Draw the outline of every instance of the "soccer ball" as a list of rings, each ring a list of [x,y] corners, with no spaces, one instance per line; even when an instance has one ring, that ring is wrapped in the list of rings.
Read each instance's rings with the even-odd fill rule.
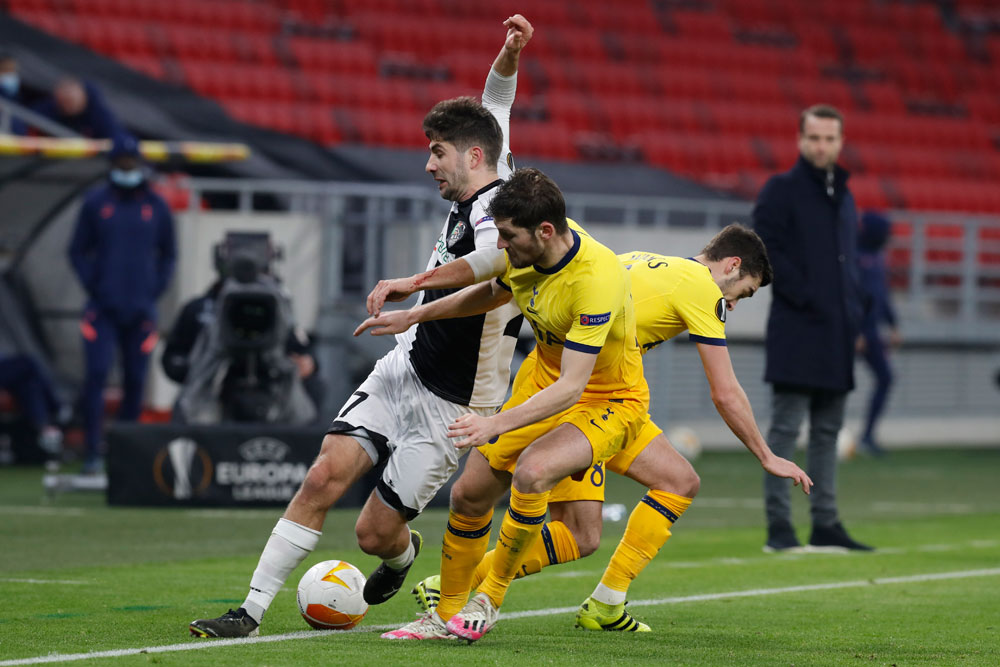
[[[364,600],[362,591],[366,580],[364,575],[354,566],[347,562],[336,560],[327,560],[319,563],[311,567],[300,580],[297,591],[297,602],[301,615],[310,626],[317,629],[332,629],[345,630],[356,626],[367,613],[368,605]]]
[[[845,461],[855,458],[857,451],[857,442],[851,430],[844,426],[838,433],[836,444],[837,460]]]
[[[702,448],[701,442],[697,434],[692,428],[685,426],[679,426],[670,430],[667,437],[673,447],[689,461],[694,461],[700,455]]]

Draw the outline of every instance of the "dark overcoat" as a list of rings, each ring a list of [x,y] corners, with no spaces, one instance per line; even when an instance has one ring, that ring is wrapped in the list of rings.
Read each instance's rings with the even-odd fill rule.
[[[774,270],[771,307],[767,326],[765,381],[780,385],[845,392],[854,388],[853,368],[855,341],[861,324],[862,308],[856,261],[857,213],[854,199],[847,186],[848,173],[839,166],[834,168],[832,179],[801,157],[791,170],[771,177],[760,192],[753,213],[754,228],[764,241]]]

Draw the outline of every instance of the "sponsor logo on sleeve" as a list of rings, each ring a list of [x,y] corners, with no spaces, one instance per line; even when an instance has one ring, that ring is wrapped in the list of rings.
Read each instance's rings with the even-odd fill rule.
[[[493,222],[494,218],[491,216],[484,216],[475,222],[474,225],[476,227],[485,222]]]
[[[716,315],[719,320],[724,323],[726,322],[727,306],[725,298],[720,298],[716,305],[715,310]]]
[[[580,324],[583,326],[598,326],[610,322],[612,313],[608,312],[603,314],[580,314]]]

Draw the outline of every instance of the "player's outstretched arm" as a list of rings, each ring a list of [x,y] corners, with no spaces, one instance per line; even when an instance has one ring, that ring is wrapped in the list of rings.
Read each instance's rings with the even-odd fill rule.
[[[458,258],[428,271],[405,278],[381,280],[367,297],[366,305],[369,315],[378,316],[386,301],[396,302],[404,300],[414,293],[424,290],[463,288],[502,275],[506,268],[505,252],[493,247],[484,247],[476,250],[462,258]]]
[[[404,278],[380,280],[365,300],[368,313],[373,316],[378,316],[386,301],[395,302],[402,301],[418,291],[429,289],[440,289],[466,287],[477,282],[471,267],[464,259],[460,258],[427,271]]]
[[[533,27],[527,19],[518,13],[503,21],[503,25],[508,28],[504,44],[493,64],[493,70],[503,76],[512,76],[517,72],[520,53],[530,40],[534,31]]]
[[[385,312],[367,319],[358,326],[353,335],[357,336],[370,328],[372,335],[387,335],[401,333],[415,324],[433,320],[472,316],[488,312],[510,301],[512,297],[511,293],[498,286],[494,280],[473,285],[440,299],[405,310]]]
[[[449,425],[448,436],[452,438],[463,438],[454,444],[459,448],[480,446],[499,435],[542,420],[569,408],[578,402],[590,378],[598,355],[567,349],[562,352],[560,376],[556,381],[520,405],[488,417],[472,414],[464,415]]]
[[[771,451],[758,428],[748,399],[737,379],[726,347],[699,343],[697,346],[711,390],[712,399],[718,411],[731,430],[758,459],[765,470],[772,475],[792,479],[796,486],[801,485],[804,492],[809,494],[813,481],[792,461],[777,456]]]

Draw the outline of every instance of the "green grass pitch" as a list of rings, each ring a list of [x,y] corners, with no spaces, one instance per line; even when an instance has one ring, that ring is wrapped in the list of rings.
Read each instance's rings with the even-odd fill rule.
[[[601,549],[591,557],[512,584],[499,626],[480,642],[387,642],[376,629],[411,621],[417,608],[406,592],[370,611],[359,629],[346,633],[310,631],[296,612],[294,586],[310,564],[339,557],[369,572],[377,562],[357,550],[353,530],[357,509],[334,510],[329,515],[319,549],[292,576],[266,616],[259,641],[237,643],[189,638],[186,623],[240,605],[261,548],[281,510],[136,509],[107,507],[99,495],[68,494],[46,501],[40,485],[40,468],[0,468],[0,664],[149,665],[412,665],[416,664],[523,665],[998,665],[1000,654],[1000,449],[899,451],[882,460],[858,459],[841,465],[839,488],[843,520],[854,536],[880,548],[875,554],[765,555],[760,469],[746,453],[707,453],[695,465],[703,479],[700,497],[675,527],[672,539],[631,588],[631,611],[655,630],[646,634],[595,633],[574,629],[572,609],[589,595],[624,528],[624,521],[606,523]],[[445,512],[433,509],[413,522],[424,533],[426,546],[410,574],[407,586],[436,571]],[[632,507],[643,490],[612,475],[608,500]],[[808,539],[807,500],[795,489],[795,516],[801,540]]]

